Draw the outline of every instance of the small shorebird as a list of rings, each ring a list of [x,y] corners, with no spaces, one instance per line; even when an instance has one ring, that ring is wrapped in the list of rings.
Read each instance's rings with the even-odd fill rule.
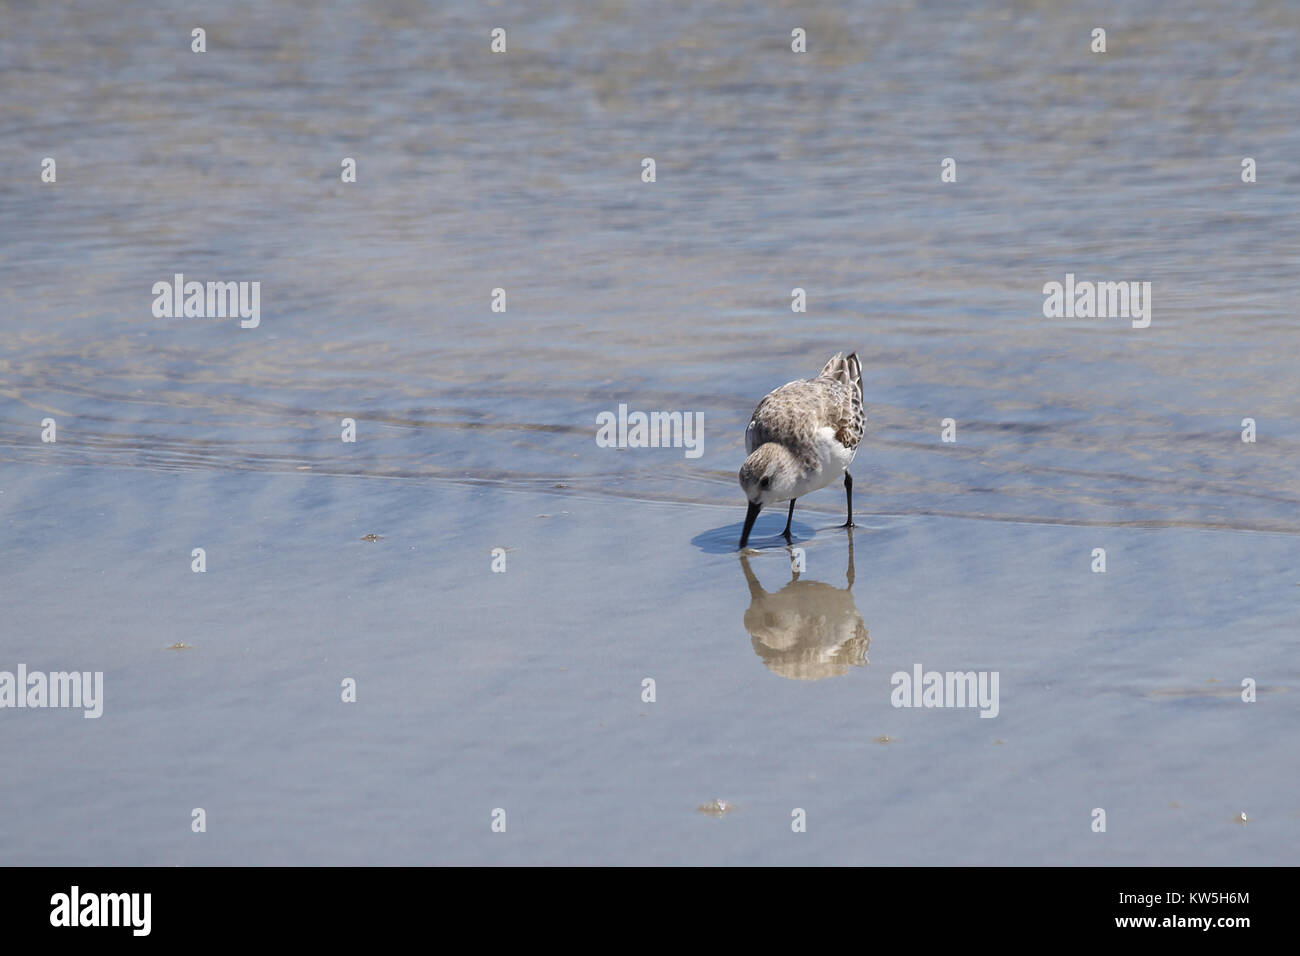
[[[758,405],[746,432],[747,458],[739,471],[739,481],[749,503],[739,547],[744,548],[759,512],[769,504],[789,500],[790,504],[784,535],[788,543],[795,499],[829,485],[843,473],[848,515],[844,528],[853,528],[851,496],[852,481],[848,468],[855,456],[866,419],[863,406],[861,368],[855,352],[846,358],[839,352],[828,361],[817,378],[790,382],[770,392]]]

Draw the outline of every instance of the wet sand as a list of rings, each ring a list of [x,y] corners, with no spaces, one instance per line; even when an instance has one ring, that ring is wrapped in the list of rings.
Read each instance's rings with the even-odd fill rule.
[[[807,568],[795,584],[783,546],[743,559],[724,548],[739,532],[735,509],[397,481],[286,476],[139,476],[142,498],[125,499],[95,470],[69,469],[22,477],[5,468],[4,495],[50,502],[28,520],[63,522],[58,500],[75,500],[84,539],[53,550],[31,533],[6,552],[4,573],[16,593],[44,596],[12,608],[6,649],[35,669],[69,662],[105,672],[105,716],[94,721],[68,711],[12,711],[1,751],[8,773],[5,836],[11,862],[172,864],[299,863],[1125,863],[1290,862],[1297,819],[1289,754],[1294,672],[1259,664],[1286,660],[1296,621],[1292,579],[1300,544],[1294,536],[1175,530],[1086,529],[921,517],[870,517],[853,533],[854,585],[846,594],[848,534],[823,522],[795,521]],[[1000,713],[891,707],[892,672],[925,668],[1000,671]],[[831,633],[870,632],[861,663],[792,668],[801,591],[818,596]],[[207,546],[208,572],[189,571],[189,547]],[[1089,571],[1091,547],[1108,546],[1108,573]],[[714,820],[694,808],[716,798],[735,806]],[[1259,680],[1257,704],[1238,700],[1243,675]],[[207,809],[208,833],[189,832],[191,808]],[[1108,834],[1091,833],[1089,813],[1107,807]],[[807,834],[790,833],[793,808],[807,811]],[[490,833],[490,812],[506,809],[507,833]],[[343,678],[357,680],[357,703],[341,702]],[[492,572],[492,547],[507,548],[505,573]],[[644,678],[655,680],[655,703],[641,701]],[[746,561],[767,593],[750,592]]]

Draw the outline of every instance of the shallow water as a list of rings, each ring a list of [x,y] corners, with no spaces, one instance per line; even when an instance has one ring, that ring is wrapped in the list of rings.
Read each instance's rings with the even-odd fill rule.
[[[1063,10],[1044,2],[957,14],[925,3],[834,8],[739,2],[709,11],[638,3],[499,5],[469,13],[398,3],[237,5],[206,22],[209,53],[189,53],[190,13],[172,4],[134,5],[128,17],[76,3],[52,12],[5,4],[0,82],[11,94],[0,106],[0,464],[0,572],[10,598],[0,634],[0,669],[104,671],[104,717],[52,710],[0,710],[0,842],[7,863],[745,862],[750,863],[1297,863],[1296,649],[1300,510],[1296,295],[1298,10],[1165,4]],[[744,425],[762,394],[851,348],[863,358],[868,431],[855,466],[853,581],[838,489],[799,501],[793,527],[808,566],[793,582],[777,514],[759,518],[756,557],[738,558]],[[891,675],[915,666],[1000,673],[1000,713],[891,707]],[[1152,323],[1043,317],[1044,282],[1150,280]],[[596,415],[619,407],[703,413],[704,451],[598,448]],[[260,280],[262,321],[153,318],[153,282]],[[487,53],[487,30],[509,29],[509,54]],[[1108,54],[1087,52],[1091,26],[1108,28]],[[788,53],[793,25],[809,29],[809,54]],[[358,158],[359,182],[338,182],[340,157]],[[39,182],[41,157],[57,158],[58,183]],[[939,184],[942,157],[958,159],[958,182]],[[1240,182],[1241,157],[1258,159],[1259,182]],[[790,834],[791,808],[808,810],[808,833]],[[735,807],[715,820],[696,809],[716,798]],[[191,808],[208,810],[208,833],[190,833]],[[641,157],[657,158],[658,182],[640,182]],[[789,311],[793,287],[807,289],[808,313]],[[1107,809],[1108,833],[1090,832],[1092,808]],[[339,441],[343,417],[357,419],[358,442]],[[357,680],[357,703],[339,702],[344,677]],[[194,547],[207,549],[207,573],[190,572]],[[507,809],[507,833],[489,831],[495,807]],[[489,311],[495,287],[507,289],[507,312]]]

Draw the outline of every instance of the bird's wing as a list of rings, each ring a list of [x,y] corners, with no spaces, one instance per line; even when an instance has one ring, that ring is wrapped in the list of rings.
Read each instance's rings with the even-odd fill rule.
[[[777,442],[793,449],[799,446],[811,448],[817,429],[826,424],[826,406],[825,383],[818,380],[796,380],[773,390],[757,406],[746,434],[746,445],[748,454],[767,442]]]
[[[855,352],[844,358],[839,353],[829,361],[821,373],[821,380],[829,382],[831,387],[834,422],[830,424],[835,430],[836,439],[847,448],[856,448],[864,431],[866,418],[863,401],[863,388],[861,364]]]
[[[746,433],[746,449],[749,454],[766,442],[776,441],[797,452],[813,449],[816,433],[823,428],[830,427],[840,443],[850,449],[858,447],[865,425],[861,364],[855,352],[846,357],[838,353],[830,359],[817,378],[790,382],[772,391],[757,405]]]

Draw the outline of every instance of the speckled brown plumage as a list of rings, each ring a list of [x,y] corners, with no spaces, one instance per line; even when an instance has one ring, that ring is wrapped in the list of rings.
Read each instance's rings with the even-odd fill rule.
[[[751,453],[765,442],[777,442],[785,446],[807,467],[815,467],[817,460],[814,445],[816,430],[828,426],[834,429],[836,439],[848,449],[856,449],[863,434],[866,418],[864,413],[861,368],[855,352],[845,358],[838,352],[826,364],[817,378],[790,382],[772,391],[756,407],[746,435],[746,452]]]

